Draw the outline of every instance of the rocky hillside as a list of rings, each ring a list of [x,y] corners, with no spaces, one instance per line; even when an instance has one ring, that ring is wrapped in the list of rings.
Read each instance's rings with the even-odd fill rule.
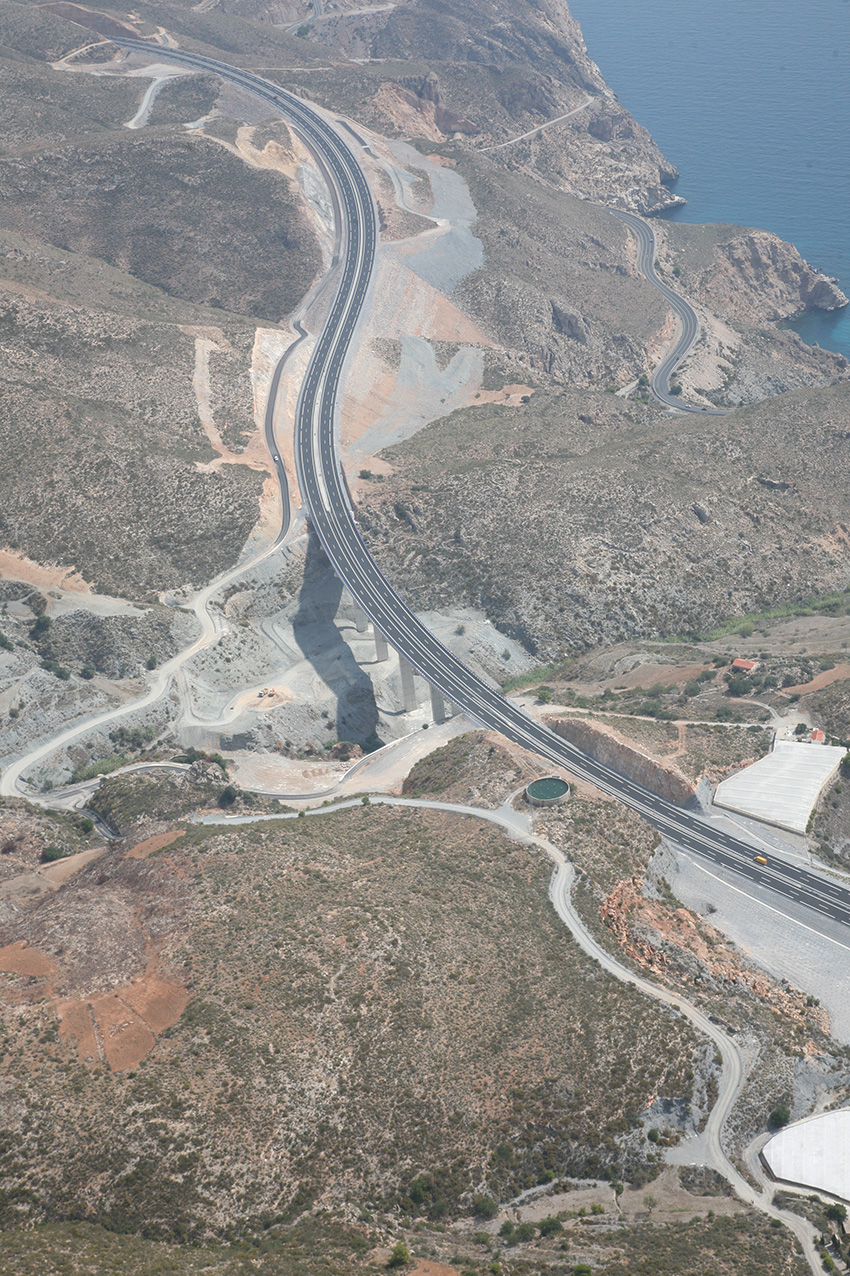
[[[219,139],[187,134],[181,123],[218,98],[219,84],[202,77],[164,96],[157,126],[144,134],[121,127],[135,114],[146,81],[93,75],[48,63],[81,44],[81,28],[48,13],[34,23],[27,7],[7,4],[0,15],[0,60],[4,69],[0,155],[0,452],[0,542],[39,562],[72,567],[104,591],[145,599],[190,582],[200,584],[235,561],[258,520],[267,459],[256,453],[242,466],[241,458],[256,429],[251,375],[256,322],[275,325],[294,307],[322,267],[320,246],[297,183],[279,171],[249,166]],[[233,210],[248,199],[252,217],[234,219]],[[280,134],[276,154],[292,161]]]
[[[686,1106],[694,1089],[694,1041],[688,1028],[604,976],[579,954],[546,900],[547,865],[489,827],[438,813],[361,808],[332,816],[228,830],[145,826],[33,902],[8,882],[0,906],[0,979],[5,1048],[17,1054],[0,1102],[4,1140],[2,1222],[85,1216],[115,1230],[181,1240],[253,1231],[294,1218],[312,1205],[398,1210],[440,1219],[469,1214],[475,1192],[503,1200],[547,1175],[613,1173],[640,1179],[655,1158],[638,1115],[660,1095]]]
[[[562,0],[533,5],[523,0],[506,8],[489,0],[462,0],[450,10],[435,0],[411,0],[379,12],[359,11],[310,24],[303,31],[309,40],[357,58],[361,65],[335,67],[333,73],[310,73],[310,90],[383,133],[437,140],[461,135],[477,148],[500,147],[492,153],[508,167],[531,168],[556,179],[567,192],[643,211],[656,211],[682,202],[666,188],[677,174],[647,133],[614,98],[586,51],[580,29]],[[512,143],[518,136],[569,113],[572,118],[524,142]]]
[[[93,146],[68,146],[0,157],[0,226],[104,262],[183,300],[266,321],[280,322],[294,307],[317,275],[322,260],[315,236],[300,207],[299,197],[284,178],[268,171],[249,174],[243,162],[210,139],[183,134],[137,137],[129,133],[107,136]],[[251,217],[234,217],[234,209],[250,199]],[[274,255],[278,269],[269,272],[268,261]]]
[[[787,600],[845,588],[850,580],[848,408],[850,388],[846,383],[818,391],[801,391],[718,418],[663,418],[648,408],[628,407],[612,396],[541,395],[515,409],[489,405],[457,412],[386,454],[396,469],[392,482],[370,487],[359,521],[382,565],[416,607],[434,609],[461,601],[483,607],[494,623],[544,659],[626,637],[706,632],[723,620]]]

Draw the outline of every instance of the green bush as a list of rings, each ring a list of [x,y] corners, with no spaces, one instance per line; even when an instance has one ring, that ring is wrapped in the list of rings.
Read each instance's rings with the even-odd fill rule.
[[[51,863],[64,858],[66,852],[54,845],[49,845],[42,850],[40,858],[42,863]]]
[[[791,1115],[790,1110],[786,1104],[780,1104],[770,1113],[769,1120],[769,1124],[774,1127],[779,1128],[786,1126],[789,1123]]]
[[[222,807],[227,807],[233,805],[238,795],[238,789],[234,786],[229,784],[222,790],[217,803]]]
[[[535,1227],[530,1223],[524,1222],[516,1226],[512,1234],[511,1239],[512,1243],[523,1242],[528,1242],[535,1238]]]
[[[563,1230],[562,1224],[558,1218],[552,1216],[543,1219],[539,1224],[538,1229],[541,1237],[547,1237],[559,1233]]]
[[[498,1204],[493,1198],[488,1195],[476,1195],[473,1199],[473,1211],[478,1216],[487,1219],[491,1219],[495,1217],[498,1212]]]
[[[411,1259],[410,1253],[408,1247],[403,1241],[399,1241],[393,1248],[389,1259],[386,1266],[391,1269],[395,1269],[406,1266],[410,1263]]]

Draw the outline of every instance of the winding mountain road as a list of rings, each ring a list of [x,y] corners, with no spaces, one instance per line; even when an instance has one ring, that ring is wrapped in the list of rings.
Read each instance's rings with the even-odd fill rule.
[[[314,106],[252,73],[185,50],[154,48],[148,42],[120,39],[121,47],[216,74],[259,98],[283,116],[317,158],[331,187],[342,230],[342,252],[335,298],[309,362],[296,409],[295,452],[300,490],[310,512],[311,524],[339,578],[391,644],[434,686],[479,722],[586,781],[641,815],[672,843],[730,869],[747,881],[747,892],[761,899],[765,894],[806,907],[814,929],[822,917],[850,928],[850,890],[809,870],[775,859],[766,865],[755,864],[753,844],[697,813],[679,808],[589,756],[535,719],[472,671],[436,637],[403,600],[377,566],[358,529],[355,511],[338,457],[336,436],[343,374],[373,278],[378,232],[374,201],[362,167],[348,143]],[[694,312],[669,288],[671,306],[674,298],[693,341]],[[633,219],[649,238],[637,231],[646,269],[646,253],[654,250],[653,232],[638,218]],[[631,225],[630,214],[618,214]]]
[[[674,1163],[708,1165],[726,1178],[740,1198],[768,1216],[783,1222],[797,1237],[813,1273],[821,1271],[813,1225],[795,1213],[777,1208],[772,1202],[773,1186],[761,1176],[761,1191],[745,1179],[725,1151],[722,1140],[724,1125],[747,1080],[748,1063],[738,1043],[702,1010],[672,990],[646,978],[621,963],[598,942],[575,907],[571,894],[576,872],[558,846],[533,832],[531,816],[513,810],[512,795],[496,810],[429,799],[419,799],[380,795],[371,797],[371,804],[413,809],[434,810],[460,817],[469,817],[495,824],[509,836],[543,852],[553,864],[548,894],[556,912],[583,952],[612,976],[686,1018],[718,1048],[722,1063],[717,1096],[701,1133],[693,1140],[692,1161],[688,1155],[688,1143],[679,1146]],[[299,818],[297,811],[281,815],[253,814],[238,816],[208,813],[195,818],[198,825],[228,827]],[[309,818],[320,818],[361,805],[361,799],[349,798],[305,812]]]
[[[714,416],[727,415],[727,409],[687,404],[670,391],[670,379],[673,372],[695,343],[700,331],[698,316],[690,303],[659,277],[655,268],[656,242],[654,229],[643,219],[624,210],[608,209],[611,213],[625,223],[634,234],[638,247],[638,268],[650,284],[660,292],[676,316],[679,328],[679,337],[650,377],[650,388],[655,398],[664,405],[683,412]]]

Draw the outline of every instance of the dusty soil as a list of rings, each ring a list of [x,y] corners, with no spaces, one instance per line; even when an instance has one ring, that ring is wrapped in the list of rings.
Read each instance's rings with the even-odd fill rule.
[[[126,858],[144,859],[172,844],[180,837],[184,835],[184,831],[175,829],[147,838],[126,851]]]

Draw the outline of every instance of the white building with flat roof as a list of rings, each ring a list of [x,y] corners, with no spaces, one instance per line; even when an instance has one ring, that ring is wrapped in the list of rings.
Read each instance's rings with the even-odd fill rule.
[[[769,754],[752,765],[722,781],[717,787],[713,800],[715,805],[744,814],[798,833],[805,833],[809,816],[823,787],[836,773],[845,753],[845,749],[819,744],[777,741]]]
[[[793,1184],[818,1190],[850,1203],[850,1109],[842,1109],[812,1117],[783,1129],[771,1138],[762,1150],[762,1156],[774,1178]]]

